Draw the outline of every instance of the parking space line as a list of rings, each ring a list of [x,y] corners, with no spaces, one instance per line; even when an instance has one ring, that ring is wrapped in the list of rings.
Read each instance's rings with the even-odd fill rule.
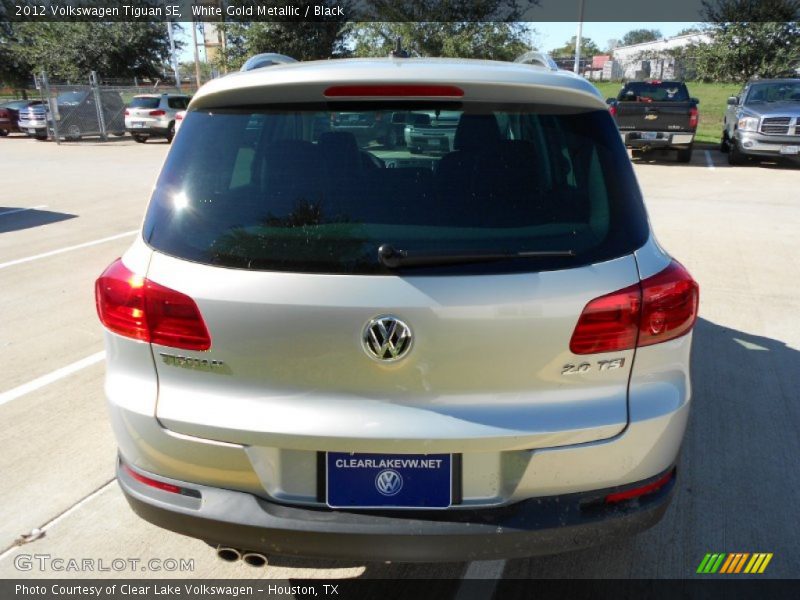
[[[708,169],[711,170],[715,170],[715,166],[710,152],[709,150],[705,150],[704,152]]]
[[[494,560],[492,561],[475,561],[470,563],[462,579],[463,580],[456,594],[455,600],[466,600],[491,598],[504,571],[507,560]],[[482,580],[479,582],[475,582],[465,583],[470,580]]]
[[[58,523],[72,514],[89,502],[109,489],[116,481],[115,476],[88,495],[78,501],[37,529],[46,532]],[[4,550],[0,556],[1,561],[16,550],[20,544],[15,542]]]
[[[139,230],[135,230],[75,245],[23,258],[10,261],[4,263],[0,263],[0,269],[2,269],[13,266],[56,255],[71,251],[96,245],[136,234]]]
[[[100,351],[73,363],[55,370],[10,390],[0,393],[0,406],[31,392],[35,391],[52,383],[68,376],[78,371],[102,361],[105,357],[105,351]]]

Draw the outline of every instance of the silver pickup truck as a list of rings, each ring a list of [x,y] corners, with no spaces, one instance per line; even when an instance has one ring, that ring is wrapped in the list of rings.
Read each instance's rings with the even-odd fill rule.
[[[729,163],[733,165],[742,164],[750,157],[785,157],[800,161],[800,78],[752,80],[747,82],[738,95],[728,98],[728,104],[725,116],[720,149],[728,154]]]

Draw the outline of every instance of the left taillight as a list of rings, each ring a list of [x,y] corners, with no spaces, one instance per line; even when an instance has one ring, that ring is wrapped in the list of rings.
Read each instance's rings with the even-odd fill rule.
[[[130,271],[118,258],[103,273],[98,279],[95,286],[96,305],[99,318],[105,327],[116,334],[133,339],[182,349],[203,351],[211,348],[211,339],[206,325],[194,300],[186,295],[151,281]]]
[[[697,128],[699,120],[699,115],[697,107],[691,107],[690,110],[689,120],[689,124],[690,128],[695,129]]]

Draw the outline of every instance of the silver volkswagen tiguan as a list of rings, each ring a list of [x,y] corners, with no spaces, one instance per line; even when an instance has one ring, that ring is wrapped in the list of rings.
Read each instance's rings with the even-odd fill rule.
[[[131,506],[144,520],[211,543],[222,557],[262,564],[268,554],[406,561],[465,560],[552,553],[600,543],[653,526],[662,517],[676,485],[676,463],[689,412],[691,331],[698,311],[698,285],[655,241],[630,162],[603,100],[588,81],[548,67],[484,61],[391,58],[297,63],[231,75],[208,83],[195,96],[153,192],[141,233],[128,251],[98,278],[95,297],[107,344],[106,394],[119,447],[118,480]],[[335,129],[331,116],[352,112],[398,123],[405,114],[440,111],[458,116],[452,151],[425,154]]]

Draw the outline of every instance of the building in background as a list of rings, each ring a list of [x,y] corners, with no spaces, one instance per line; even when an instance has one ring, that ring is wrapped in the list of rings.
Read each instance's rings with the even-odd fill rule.
[[[602,79],[641,79],[650,77],[660,79],[682,79],[691,65],[685,60],[678,60],[672,55],[671,51],[693,45],[710,43],[711,37],[704,33],[694,33],[637,44],[617,47],[613,50],[613,60],[605,62]]]

